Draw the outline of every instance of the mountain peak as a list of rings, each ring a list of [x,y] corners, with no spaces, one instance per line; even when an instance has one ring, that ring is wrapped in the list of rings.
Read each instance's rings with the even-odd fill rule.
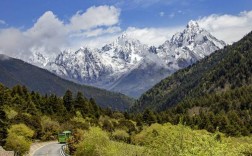
[[[120,33],[114,41],[105,45],[101,48],[90,48],[85,46],[81,47],[77,51],[67,50],[58,55],[59,56],[46,66],[47,69],[65,78],[70,79],[83,84],[87,84],[111,90],[122,92],[132,96],[136,96],[150,88],[157,82],[177,70],[185,67],[208,55],[214,51],[224,46],[224,44],[215,38],[202,28],[201,29],[196,21],[190,21],[183,31],[177,33],[169,40],[168,40],[157,48],[155,47],[150,47],[140,42],[140,41],[133,37],[134,35],[127,31]],[[129,86],[126,82],[131,83]]]
[[[128,38],[128,34],[125,32],[124,32],[117,38],[119,39],[123,39]]]
[[[102,50],[107,51],[111,50],[111,49],[122,52],[127,52],[125,51],[129,52],[138,51],[146,48],[146,45],[142,44],[139,40],[129,37],[131,36],[125,32],[123,32],[120,36],[116,37],[118,38],[112,42],[113,43],[108,44],[103,47],[102,46]]]
[[[130,36],[130,35],[125,32],[124,32],[119,36],[117,38],[114,42],[114,44],[124,44],[122,45],[129,43],[135,43],[140,44],[140,41],[131,37]]]
[[[203,30],[204,32],[204,29],[200,27],[198,23],[197,22],[197,21],[190,20],[187,25],[185,30],[183,31],[187,33],[197,34],[202,32]]]
[[[189,28],[199,28],[199,24],[196,22],[198,21],[190,20],[187,25],[186,27]]]

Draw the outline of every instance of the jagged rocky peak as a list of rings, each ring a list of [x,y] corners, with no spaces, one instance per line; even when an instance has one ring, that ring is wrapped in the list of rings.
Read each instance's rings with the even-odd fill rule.
[[[174,34],[170,41],[173,45],[175,45],[179,47],[185,47],[185,46],[191,50],[193,50],[194,47],[197,46],[204,44],[208,44],[208,46],[215,46],[220,49],[221,48],[226,45],[225,42],[222,41],[217,39],[213,36],[207,31],[199,26],[199,25],[196,21],[190,20],[185,29],[181,32]]]
[[[88,57],[96,53],[97,52],[93,49],[86,47],[81,47],[80,49],[75,52],[75,55],[78,57],[85,57],[83,56]]]
[[[198,25],[197,21],[190,20],[187,25],[186,28],[190,30],[196,30],[200,29],[199,24]]]
[[[140,41],[136,39],[131,38],[130,35],[129,35],[125,32],[123,33],[116,39],[114,43],[118,43],[118,44],[122,43],[126,43],[133,42],[140,43]]]
[[[105,45],[102,49],[102,50],[107,51],[112,50],[110,49],[115,49],[127,51],[133,51],[133,52],[137,50],[140,50],[144,48],[147,48],[147,45],[142,44],[139,40],[131,38],[127,33],[123,33],[123,34],[119,36],[116,40],[109,44]]]
[[[119,36],[116,40],[111,43],[106,45],[101,49],[102,51],[102,53],[104,53],[110,57],[116,59],[118,60],[116,61],[122,61],[127,63],[131,63],[138,62],[145,53],[148,52],[148,48],[150,48],[146,45],[141,43],[139,40],[131,38],[127,33],[123,33],[123,34]]]
[[[197,35],[198,35],[204,32],[204,34],[208,34],[207,33],[204,29],[200,28],[198,23],[195,21],[190,21],[187,25],[185,29],[181,32],[177,33],[171,38],[171,42],[174,44],[175,44],[179,47],[191,44],[191,43],[195,42],[196,38],[197,40]]]
[[[42,67],[46,66],[49,61],[50,61],[48,57],[42,54],[41,52],[36,51],[28,58],[28,62],[32,64],[37,66]]]
[[[173,67],[178,69],[183,68],[210,54],[226,45],[223,41],[217,39],[213,36],[207,31],[199,26],[199,24],[195,21],[190,20],[184,30],[173,35],[171,39],[167,41],[158,48],[157,53],[159,57],[166,61],[167,65],[173,65]]]
[[[185,67],[221,48],[225,45],[225,43],[217,39],[208,32],[200,27],[200,25],[195,21],[189,21],[184,30],[175,34],[171,39],[166,41],[161,45],[156,47],[143,44],[138,40],[133,38],[130,34],[124,33],[119,36],[112,42],[104,46],[100,49],[91,49],[84,46],[77,50],[73,50],[69,49],[62,52],[48,64],[45,68],[65,78],[74,80],[74,81],[124,93],[133,96],[132,90],[136,91],[138,95],[153,86],[157,82],[166,76],[177,70]],[[139,87],[139,82],[143,82],[143,86]],[[42,56],[38,60],[44,60]],[[146,77],[141,75],[148,75]]]
[[[150,46],[148,50],[150,53],[157,54],[157,48],[154,46]]]

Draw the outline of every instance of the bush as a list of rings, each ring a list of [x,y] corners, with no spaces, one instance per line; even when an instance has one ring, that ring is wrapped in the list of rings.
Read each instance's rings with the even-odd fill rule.
[[[114,130],[116,131],[112,133],[112,138],[117,141],[122,141],[128,143],[129,143],[130,139],[130,137],[128,133],[124,130]]]
[[[84,129],[88,130],[89,129],[90,121],[87,121],[91,119],[86,118],[88,119],[87,120],[85,119],[83,117],[80,112],[81,111],[77,111],[76,114],[76,116],[71,119],[71,123],[73,124],[75,128]]]
[[[110,132],[114,131],[114,127],[112,123],[107,119],[105,119],[102,126],[102,129],[107,131]]]
[[[6,140],[6,143],[5,148],[8,150],[14,150],[15,152],[21,154],[19,155],[23,155],[25,154],[29,151],[31,143],[31,141],[27,140],[24,136],[20,136],[13,134],[9,134]]]
[[[168,123],[163,125],[155,124],[152,125],[133,137],[132,142],[136,144],[142,145],[147,148],[145,148],[144,155],[157,155],[164,156],[168,155],[172,156],[183,155],[213,155],[211,156],[228,155],[230,156],[235,155],[241,155],[241,152],[243,152],[242,148],[238,146],[230,148],[231,145],[229,141],[222,139],[222,141],[219,139],[216,140],[216,137],[217,136],[204,130],[193,130],[188,127],[182,126],[184,125],[179,125],[175,126]],[[217,138],[221,138],[220,136]],[[217,134],[218,135],[222,134]]]
[[[12,125],[8,131],[8,134],[14,134],[18,136],[22,136],[28,139],[31,139],[34,134],[34,131],[32,130],[24,124],[15,124],[17,125]]]
[[[100,128],[92,127],[94,128],[90,128],[90,129],[86,134],[85,132],[84,137],[85,139],[77,145],[77,149],[76,154],[78,156],[82,156],[86,155],[91,156],[103,155],[103,153],[105,150],[105,149],[109,144],[109,138],[106,132],[102,131]]]
[[[132,133],[132,132],[136,131],[136,128],[133,122],[129,120],[121,119],[123,120],[119,120],[119,122],[117,126],[117,128],[123,129],[127,131],[128,133]]]
[[[82,141],[76,146],[77,148],[75,155],[78,156],[119,156],[123,155],[132,156],[141,155],[143,148],[141,147],[128,144],[124,143],[117,142],[109,140],[108,134],[104,131],[103,131],[99,128],[95,127],[91,127],[90,130],[85,133],[84,134],[83,141]]]
[[[76,151],[76,145],[80,143],[79,142],[83,141],[85,132],[83,130],[79,129],[75,129],[72,134],[73,134],[72,137],[69,138],[67,142],[69,151],[69,154],[73,155]]]
[[[27,152],[29,151],[31,143],[32,143],[30,139],[31,139],[34,134],[34,131],[30,129],[30,128],[23,124],[18,124],[16,125],[12,125],[8,131],[8,137],[7,137],[5,146],[7,150],[13,150],[21,155],[23,155]]]
[[[41,124],[43,136],[40,138],[45,141],[46,140],[54,140],[55,138],[55,134],[56,136],[60,128],[60,126],[58,122],[53,120],[50,117],[44,116],[41,119]]]
[[[18,114],[18,112],[17,112],[13,109],[10,107],[5,107],[4,110],[6,114],[6,115],[9,120],[15,118]]]

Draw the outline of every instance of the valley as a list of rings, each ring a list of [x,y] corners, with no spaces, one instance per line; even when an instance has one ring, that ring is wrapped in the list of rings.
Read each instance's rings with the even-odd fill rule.
[[[0,156],[148,156],[252,156],[252,1],[244,0],[237,1],[197,0],[113,0],[107,1],[95,0],[89,1],[77,0],[73,1],[65,0],[58,1],[44,0],[43,2],[30,0],[23,2],[16,0],[0,1]]]

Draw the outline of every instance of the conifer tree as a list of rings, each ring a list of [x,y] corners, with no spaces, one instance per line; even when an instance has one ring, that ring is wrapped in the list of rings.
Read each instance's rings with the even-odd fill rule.
[[[63,99],[64,105],[68,112],[72,111],[74,109],[73,106],[74,105],[73,96],[72,92],[69,90],[68,89],[63,97]]]

